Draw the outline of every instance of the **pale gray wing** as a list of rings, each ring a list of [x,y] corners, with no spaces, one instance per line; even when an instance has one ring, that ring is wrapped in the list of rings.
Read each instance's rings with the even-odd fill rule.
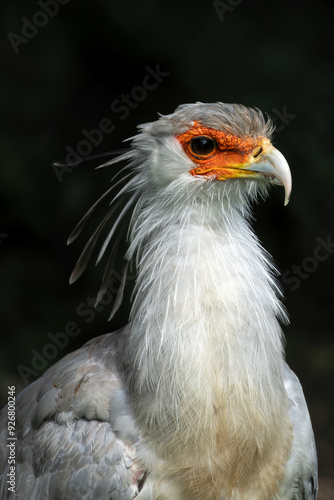
[[[127,403],[121,380],[116,371],[114,360],[116,354],[114,346],[116,334],[105,335],[90,342],[77,351],[68,355],[47,371],[42,377],[22,391],[16,398],[16,438],[15,446],[16,458],[16,495],[9,491],[8,475],[9,471],[8,456],[7,407],[0,412],[0,471],[2,478],[0,482],[0,499],[17,498],[23,500],[57,499],[68,500],[130,500],[138,494],[138,484],[144,472],[136,459],[136,447],[138,436]]]
[[[298,378],[286,363],[284,378],[284,385],[289,397],[290,402],[289,413],[293,428],[294,437],[291,455],[287,464],[286,469],[285,483],[282,488],[281,498],[295,500],[316,500],[317,496],[318,488],[317,456],[314,437],[308,410],[301,385]]]

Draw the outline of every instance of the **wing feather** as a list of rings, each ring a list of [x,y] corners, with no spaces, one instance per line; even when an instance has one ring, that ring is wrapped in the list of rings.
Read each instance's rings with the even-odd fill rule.
[[[68,355],[50,369],[39,379],[25,389],[18,395],[16,403],[17,425],[16,498],[23,500],[38,500],[42,498],[53,500],[60,498],[71,500],[104,500],[131,499],[138,494],[138,483],[142,474],[137,455],[138,434],[128,407],[126,395],[114,361],[117,351],[115,344],[118,337],[116,333],[94,339],[77,351]],[[8,467],[5,447],[1,447],[0,456],[0,467],[3,478],[0,482],[0,498],[6,499],[12,497],[6,482]],[[0,413],[2,443],[5,442],[7,430],[6,417],[7,408]]]
[[[301,385],[297,377],[286,363],[285,368],[284,384],[289,397],[290,403],[289,412],[294,434],[294,438],[291,455],[286,466],[286,474],[282,497],[293,500],[317,500],[318,484],[317,455],[316,450],[314,436],[307,406]]]

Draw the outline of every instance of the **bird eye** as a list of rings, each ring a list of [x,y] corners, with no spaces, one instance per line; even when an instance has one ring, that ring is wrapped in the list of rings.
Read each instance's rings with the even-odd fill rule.
[[[216,143],[215,140],[210,137],[206,136],[199,136],[194,138],[190,141],[189,148],[191,153],[197,156],[204,156],[204,157],[208,156],[215,151],[216,147]]]

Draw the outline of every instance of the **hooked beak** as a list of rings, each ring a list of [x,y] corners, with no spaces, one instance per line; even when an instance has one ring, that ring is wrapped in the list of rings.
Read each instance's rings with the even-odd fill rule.
[[[268,149],[257,159],[255,157],[255,161],[251,161],[242,167],[242,171],[249,172],[249,178],[254,178],[268,181],[273,184],[283,186],[285,191],[284,207],[288,204],[290,198],[292,187],[292,180],[290,168],[285,158],[279,150],[270,145]],[[247,177],[244,174],[243,177]]]

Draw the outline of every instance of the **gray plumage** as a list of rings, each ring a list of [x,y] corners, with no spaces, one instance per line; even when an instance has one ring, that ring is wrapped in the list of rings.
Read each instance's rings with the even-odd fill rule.
[[[111,209],[87,244],[71,277],[74,282],[84,271],[102,232],[119,204],[121,213],[105,238],[98,260],[108,251],[109,255],[98,301],[107,289],[113,267],[113,249],[125,212],[132,210],[126,259],[137,271],[129,324],[120,331],[97,338],[61,360],[17,396],[17,444],[16,495],[9,493],[6,478],[8,470],[6,448],[7,428],[6,407],[1,411],[0,498],[36,499],[137,500],[315,500],[317,495],[317,460],[312,429],[302,389],[297,378],[285,363],[279,321],[287,320],[275,278],[276,270],[250,228],[250,202],[266,195],[270,184],[284,184],[287,201],[291,188],[291,178],[286,161],[268,142],[274,127],[260,112],[236,104],[198,104],[180,106],[172,115],[160,117],[158,121],[141,126],[128,151],[106,165],[126,160],[132,176],[111,202]],[[242,139],[259,139],[261,147],[247,154],[247,162],[228,174],[234,177],[218,180],[222,170],[213,169],[212,177],[189,174],[198,164],[179,137],[197,125]],[[70,238],[70,242],[77,238],[98,202],[80,222]],[[224,162],[227,154],[216,138],[217,153]],[[122,291],[113,310],[121,301]]]

